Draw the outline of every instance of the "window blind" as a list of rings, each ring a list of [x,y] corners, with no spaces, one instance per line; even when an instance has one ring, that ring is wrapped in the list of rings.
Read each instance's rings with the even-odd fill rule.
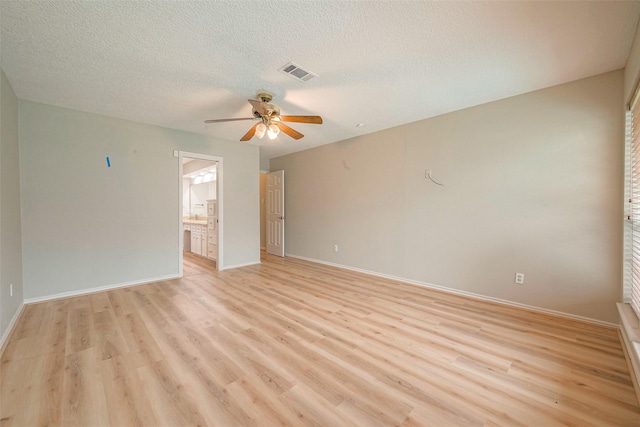
[[[632,260],[632,239],[631,204],[632,196],[631,185],[632,181],[631,154],[631,111],[627,109],[625,121],[625,156],[624,195],[624,215],[626,219],[624,222],[623,245],[623,303],[630,303],[632,299]]]
[[[626,194],[627,198],[625,232],[625,282],[624,297],[630,304],[640,318],[640,107],[638,91],[636,91],[627,114],[626,139],[627,146],[626,151]]]

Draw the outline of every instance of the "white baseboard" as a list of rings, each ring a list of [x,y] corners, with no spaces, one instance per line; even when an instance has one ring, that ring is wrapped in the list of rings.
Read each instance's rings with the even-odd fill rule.
[[[24,308],[24,302],[17,309],[2,336],[0,339],[0,358],[5,350],[5,345],[8,341],[9,336],[10,337],[14,327]]]
[[[223,269],[219,270],[220,271],[237,268],[244,267],[248,266],[261,264],[261,262],[259,261],[253,261],[255,262],[241,263],[242,264],[228,265],[224,266]]]
[[[149,278],[141,280],[122,283],[74,291],[66,292],[38,297],[25,299],[23,304],[29,304],[53,300],[90,294],[109,290],[134,286],[161,281],[181,278],[178,273],[170,275],[157,277],[153,278]],[[259,264],[260,264],[260,261],[246,263],[229,266],[224,266],[224,270]]]
[[[492,302],[500,304],[529,310],[542,313],[580,321],[607,327],[618,329],[619,325],[612,323],[572,314],[529,305],[493,297],[483,295],[429,283],[404,278],[349,266],[286,253],[287,257],[295,258],[348,270],[354,271],[370,275],[389,279],[413,285],[434,289],[452,294],[459,295],[479,300]]]
[[[25,299],[23,303],[29,304],[53,300],[90,294],[109,290],[134,286],[156,282],[166,280],[176,279],[180,277],[177,275],[169,275],[128,282],[80,290],[48,295],[39,297]]]

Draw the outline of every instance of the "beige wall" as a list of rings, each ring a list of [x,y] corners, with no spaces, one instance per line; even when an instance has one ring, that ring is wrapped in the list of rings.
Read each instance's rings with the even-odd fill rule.
[[[503,100],[270,160],[270,170],[286,170],[286,243],[287,253],[533,306],[616,323],[616,303],[620,297],[624,118],[622,109],[624,80],[622,71],[617,71]],[[514,285],[514,272],[525,273],[525,285]],[[445,186],[437,186],[424,177],[427,169]],[[339,244],[339,252],[333,252],[333,244]]]
[[[12,320],[16,314],[23,300],[22,254],[21,233],[19,172],[19,152],[18,101],[3,71],[0,70],[0,223],[0,338],[4,337]],[[13,283],[13,296],[10,295],[10,287]]]
[[[625,67],[624,82],[624,102],[629,103],[632,96],[640,75],[640,26],[637,26],[635,35],[628,59]]]
[[[257,147],[214,138],[21,100],[20,105],[20,145],[21,187],[23,200],[22,223],[25,298],[32,299],[178,275],[179,265],[179,187],[181,183],[178,160],[172,152],[178,150],[224,157],[224,262],[226,267],[259,262],[259,153]],[[110,156],[111,167],[107,167],[105,156]]]

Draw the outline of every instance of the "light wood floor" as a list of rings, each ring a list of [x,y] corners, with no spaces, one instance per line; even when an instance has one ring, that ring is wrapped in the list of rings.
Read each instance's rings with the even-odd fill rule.
[[[640,411],[616,330],[477,301],[294,259],[263,256],[263,264],[217,273],[206,260],[185,256],[185,278],[26,306],[1,359],[1,426],[263,426],[471,426],[640,425]]]

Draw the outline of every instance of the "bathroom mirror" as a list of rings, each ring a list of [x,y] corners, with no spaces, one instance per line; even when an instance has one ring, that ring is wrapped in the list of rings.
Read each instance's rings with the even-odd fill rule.
[[[189,203],[191,215],[206,216],[207,212],[206,201],[212,199],[216,199],[216,181],[208,182],[207,183],[191,184],[189,190],[190,203]]]

